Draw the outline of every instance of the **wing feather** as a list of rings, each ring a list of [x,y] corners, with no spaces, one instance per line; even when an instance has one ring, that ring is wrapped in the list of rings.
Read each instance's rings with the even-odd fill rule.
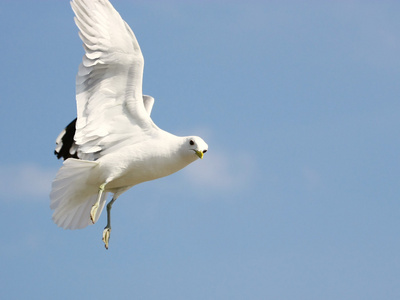
[[[76,127],[75,141],[78,146],[79,157],[86,159],[95,159],[101,156],[101,152],[120,143],[125,144],[127,138],[131,139],[130,143],[146,139],[149,127],[156,128],[145,108],[142,96],[142,82],[144,62],[139,45],[133,32],[108,0],[72,0],[71,6],[75,14],[75,22],[79,30],[79,35],[82,41],[85,52],[76,79],[77,120]]]

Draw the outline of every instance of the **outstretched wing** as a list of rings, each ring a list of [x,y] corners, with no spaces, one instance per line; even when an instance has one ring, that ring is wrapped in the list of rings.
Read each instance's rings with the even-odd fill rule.
[[[133,32],[121,17],[108,0],[72,0],[71,5],[76,17],[75,22],[80,31],[79,35],[83,42],[85,53],[76,78],[77,120],[76,126],[75,141],[78,146],[78,156],[84,159],[96,159],[103,153],[111,148],[117,147],[121,143],[126,143],[127,139],[131,139],[130,144],[146,139],[146,133],[150,127],[156,127],[146,111],[142,94],[142,81],[144,61],[139,45]]]

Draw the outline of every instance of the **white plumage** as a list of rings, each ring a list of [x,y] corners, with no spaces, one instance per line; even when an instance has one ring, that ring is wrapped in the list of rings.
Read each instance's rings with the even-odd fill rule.
[[[154,101],[153,97],[142,95],[142,84],[144,60],[138,43],[133,32],[107,0],[72,0],[71,5],[76,17],[75,22],[79,29],[79,35],[83,42],[85,53],[76,78],[76,90],[77,112],[76,131],[70,144],[70,154],[76,153],[78,159],[68,158],[57,174],[52,186],[51,197],[51,208],[54,209],[53,220],[57,225],[67,229],[76,229],[83,228],[97,221],[105,204],[107,192],[113,193],[113,199],[109,205],[108,214],[109,220],[112,203],[125,191],[136,184],[169,175],[181,169],[203,155],[208,149],[207,144],[199,137],[179,137],[162,130],[155,125],[150,116]],[[60,151],[67,128],[57,139],[56,154]],[[110,228],[109,221],[103,234],[107,248]]]
[[[98,164],[97,162],[83,160],[67,159],[58,173],[53,183],[51,194],[51,209],[54,209],[53,219],[57,225],[66,229],[80,229],[92,224],[90,217],[90,213],[92,206],[96,203],[99,186],[89,185],[88,182],[93,173],[93,171]],[[95,222],[97,222],[105,203],[107,193],[103,193],[101,199],[101,205],[95,217]]]

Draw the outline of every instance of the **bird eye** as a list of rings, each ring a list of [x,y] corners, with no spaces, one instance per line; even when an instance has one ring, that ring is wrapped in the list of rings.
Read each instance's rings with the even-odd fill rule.
[[[203,154],[207,152],[207,150],[203,150]]]
[[[192,140],[190,140],[190,145],[194,145],[194,141]]]

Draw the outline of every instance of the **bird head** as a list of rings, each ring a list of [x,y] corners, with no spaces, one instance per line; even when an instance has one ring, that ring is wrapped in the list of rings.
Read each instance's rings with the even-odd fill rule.
[[[208,146],[204,141],[202,138],[195,136],[190,136],[192,137],[188,137],[186,143],[189,150],[190,151],[194,153],[195,155],[201,159],[203,158],[205,152],[206,153],[208,150]]]

